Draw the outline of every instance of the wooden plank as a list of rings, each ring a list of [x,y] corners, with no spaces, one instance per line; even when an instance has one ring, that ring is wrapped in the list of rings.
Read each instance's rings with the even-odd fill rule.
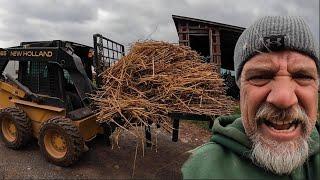
[[[199,29],[195,30],[191,30],[190,28],[189,33],[192,34],[198,34],[196,33],[203,34],[207,34],[208,36],[208,30],[207,29],[205,30],[197,30]]]
[[[189,33],[189,35],[196,36],[208,36],[208,33],[204,34],[200,33]]]
[[[213,49],[211,48],[213,48],[212,33],[212,29],[209,29],[209,43],[210,57],[210,63],[213,62]]]
[[[215,116],[211,115],[203,115],[187,113],[173,112],[174,113],[169,113],[169,116],[176,119],[191,120],[201,121],[205,121],[214,120],[215,118]]]

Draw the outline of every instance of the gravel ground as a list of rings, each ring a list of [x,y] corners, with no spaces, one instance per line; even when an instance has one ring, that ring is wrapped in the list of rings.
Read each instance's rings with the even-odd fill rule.
[[[65,168],[53,165],[45,161],[41,155],[36,140],[35,140],[22,150],[17,151],[6,148],[2,142],[0,142],[0,179],[89,179],[127,179],[131,178],[156,179],[181,179],[180,169],[182,165],[187,159],[189,155],[188,151],[205,142],[208,138],[210,133],[195,127],[190,128],[187,124],[181,124],[180,142],[171,142],[171,136],[162,134],[158,136],[158,141],[157,152],[154,146],[152,148],[144,146],[144,157],[142,154],[142,149],[138,146],[138,152],[133,176],[133,170],[136,147],[136,141],[129,135],[122,135],[119,145],[120,149],[116,148],[112,149],[111,146],[106,146],[106,139],[101,136],[89,143],[90,150],[83,155],[79,162],[71,167]],[[197,136],[197,131],[201,131],[201,138],[189,138]]]

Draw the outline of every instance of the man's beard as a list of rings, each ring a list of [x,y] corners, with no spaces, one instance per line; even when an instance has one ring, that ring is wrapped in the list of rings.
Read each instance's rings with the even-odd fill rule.
[[[252,159],[259,165],[277,174],[289,174],[295,169],[300,166],[305,162],[308,157],[308,150],[309,152],[308,141],[304,138],[300,137],[296,140],[285,142],[278,142],[263,138],[260,133],[252,137],[253,145],[251,156]]]
[[[300,166],[305,162],[308,157],[308,153],[309,149],[308,142],[309,137],[306,131],[308,125],[309,119],[304,110],[299,106],[284,110],[279,109],[270,104],[266,103],[261,106],[258,110],[256,116],[256,120],[257,124],[255,133],[249,137],[253,143],[252,148],[251,157],[254,162],[263,167],[277,174],[289,174],[295,169]],[[293,140],[289,141],[277,141],[265,138],[258,129],[259,122],[261,124],[263,119],[266,119],[276,121],[285,121],[291,119],[298,119],[301,121],[302,131],[303,132],[302,136]]]

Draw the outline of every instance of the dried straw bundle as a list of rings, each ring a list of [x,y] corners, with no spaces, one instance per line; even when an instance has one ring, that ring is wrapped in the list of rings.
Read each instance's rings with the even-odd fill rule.
[[[151,122],[159,124],[168,124],[169,121],[168,112],[185,112],[198,114],[217,115],[224,115],[232,113],[234,103],[230,98],[225,95],[223,80],[215,70],[215,65],[202,62],[198,54],[188,47],[175,45],[163,42],[153,41],[147,41],[145,42],[138,42],[133,45],[129,54],[121,59],[114,65],[101,75],[105,84],[101,89],[93,98],[100,109],[99,114],[99,122],[114,121],[120,117],[126,122],[122,127],[127,129],[133,126],[135,127],[137,123],[146,125]]]

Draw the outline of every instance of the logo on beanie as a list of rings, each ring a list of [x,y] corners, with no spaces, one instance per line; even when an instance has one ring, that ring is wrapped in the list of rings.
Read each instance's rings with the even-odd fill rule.
[[[283,49],[285,45],[284,42],[284,40],[285,36],[283,35],[270,35],[272,36],[264,37],[264,44],[266,49],[269,50],[274,51]]]

